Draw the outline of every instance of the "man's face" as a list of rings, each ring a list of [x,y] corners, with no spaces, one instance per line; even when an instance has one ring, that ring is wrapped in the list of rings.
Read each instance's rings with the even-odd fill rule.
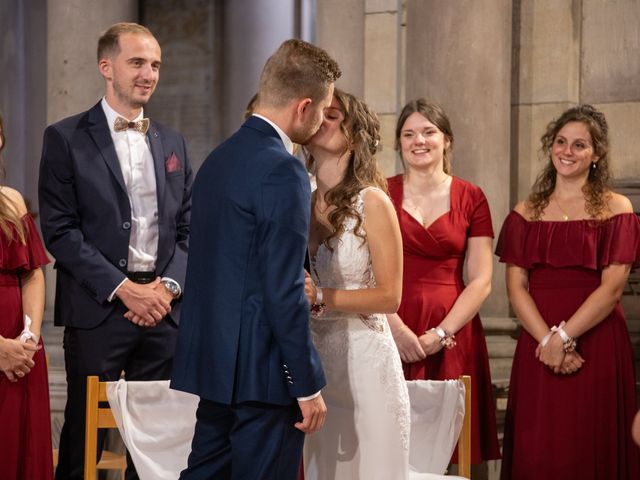
[[[116,109],[120,107],[126,110],[138,109],[146,105],[154,91],[159,79],[159,72],[161,61],[161,50],[159,44],[152,36],[138,34],[126,33],[120,36],[119,40],[120,52],[114,57],[100,60],[100,66],[101,72],[107,81],[107,101]]]
[[[326,97],[318,102],[313,102],[306,107],[306,111],[301,126],[295,133],[296,139],[292,137],[290,138],[296,143],[305,145],[319,129],[324,119],[324,112],[326,108],[330,107],[333,96],[334,86],[332,83],[328,89]]]

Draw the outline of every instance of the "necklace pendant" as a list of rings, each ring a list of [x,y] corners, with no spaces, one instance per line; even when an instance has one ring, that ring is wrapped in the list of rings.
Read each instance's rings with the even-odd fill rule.
[[[569,216],[565,214],[564,213],[562,217],[564,221],[568,221],[569,220]]]

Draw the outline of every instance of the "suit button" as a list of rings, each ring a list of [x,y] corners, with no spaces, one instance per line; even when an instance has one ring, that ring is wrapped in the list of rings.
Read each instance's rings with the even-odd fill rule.
[[[126,230],[130,229],[131,226],[130,222],[126,221],[124,223],[123,221],[122,228]]]
[[[127,264],[127,260],[123,259],[120,259],[118,263],[119,266],[121,267],[125,267]]]
[[[288,380],[288,384],[294,385],[293,384],[295,383],[291,380]]]

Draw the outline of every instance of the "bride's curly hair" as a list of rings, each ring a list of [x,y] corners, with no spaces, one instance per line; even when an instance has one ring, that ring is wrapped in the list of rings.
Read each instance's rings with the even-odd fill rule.
[[[590,134],[594,152],[599,161],[589,169],[587,181],[582,189],[586,202],[586,210],[591,218],[600,218],[607,209],[607,201],[611,176],[609,164],[609,148],[608,125],[604,114],[588,104],[583,104],[566,110],[559,118],[550,122],[541,138],[541,155],[547,158],[547,163],[536,179],[527,201],[527,208],[531,213],[531,220],[539,220],[544,210],[549,204],[550,198],[555,189],[556,183],[556,171],[551,158],[551,149],[558,133],[568,122],[580,122],[585,125]]]
[[[328,219],[333,228],[333,233],[323,242],[332,251],[331,241],[343,233],[345,220],[349,217],[356,219],[355,234],[364,240],[364,236],[361,232],[362,219],[354,206],[355,197],[363,188],[371,186],[376,187],[388,193],[386,180],[380,169],[375,156],[380,147],[380,123],[377,115],[367,104],[348,93],[336,88],[334,95],[344,115],[344,119],[340,127],[347,141],[346,149],[351,152],[344,177],[340,183],[325,193],[325,200],[327,204],[337,207],[329,214]],[[315,161],[312,155],[306,155],[306,164],[309,171],[314,174],[316,169]]]

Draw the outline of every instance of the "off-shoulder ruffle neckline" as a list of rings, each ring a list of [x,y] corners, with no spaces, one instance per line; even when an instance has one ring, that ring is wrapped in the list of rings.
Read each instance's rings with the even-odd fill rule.
[[[605,223],[611,221],[617,217],[621,217],[629,215],[636,217],[636,213],[632,212],[626,212],[615,214],[611,216],[604,219],[594,219],[590,218],[584,219],[562,220],[532,220],[528,219],[523,215],[515,210],[511,210],[509,215],[514,214],[519,217],[525,222],[529,224],[546,224],[544,223],[553,224],[557,223],[562,224],[581,222],[587,222],[596,224],[601,223]]]
[[[581,267],[595,270],[599,270],[612,263],[631,264],[633,270],[640,265],[640,221],[634,213],[621,213],[602,220],[584,219],[564,221],[534,221],[528,220],[513,209],[505,220],[497,243],[496,252],[502,262],[513,264],[529,269],[537,266],[568,267]]]
[[[27,212],[20,218],[26,228],[26,244],[23,244],[18,240],[9,241],[4,234],[0,233],[0,269],[5,271],[32,270],[38,267],[50,263],[39,236],[33,217]]]

